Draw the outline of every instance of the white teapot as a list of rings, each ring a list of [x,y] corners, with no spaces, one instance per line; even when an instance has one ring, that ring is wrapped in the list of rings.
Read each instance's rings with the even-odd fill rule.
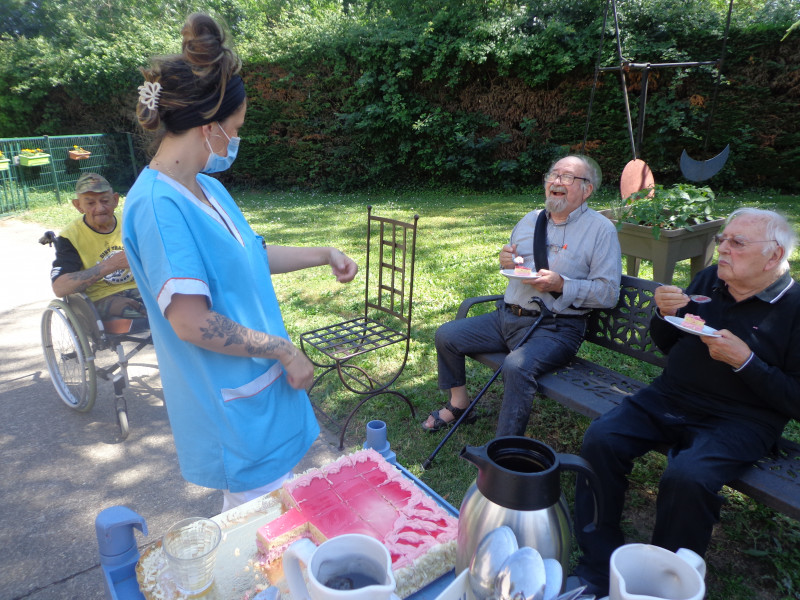
[[[609,600],[702,600],[705,595],[705,581],[706,566],[703,559],[696,553],[683,547],[674,553],[661,547],[644,544],[628,544],[619,547],[612,554],[610,560],[610,573]]]
[[[344,534],[325,541],[318,547],[308,539],[302,539],[290,545],[283,555],[283,567],[292,597],[297,600],[400,600],[394,593],[396,584],[391,568],[391,556],[382,543],[372,537],[360,534]],[[307,564],[307,578],[303,577],[301,562]]]

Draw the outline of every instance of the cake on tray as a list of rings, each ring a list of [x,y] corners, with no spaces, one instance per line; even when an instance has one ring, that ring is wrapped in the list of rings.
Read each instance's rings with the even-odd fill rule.
[[[404,599],[454,567],[458,521],[374,450],[368,449],[344,456],[322,468],[310,470],[283,484],[280,495],[286,512],[257,530],[257,544],[260,557],[266,569],[273,569],[287,547],[296,540],[306,537],[318,545],[327,539],[346,533],[362,533],[378,539],[387,547],[392,558],[392,567],[397,583],[397,594]]]

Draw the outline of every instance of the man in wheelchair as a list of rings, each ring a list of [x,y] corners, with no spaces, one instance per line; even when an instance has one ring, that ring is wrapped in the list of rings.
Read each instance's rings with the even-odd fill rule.
[[[115,214],[119,196],[104,177],[95,173],[83,173],[76,183],[76,198],[72,200],[74,206],[82,215],[63,229],[55,240],[56,257],[51,272],[52,289],[56,296],[63,297],[77,293],[85,293],[95,306],[102,321],[146,318],[146,312],[132,274],[129,268],[121,237],[122,227]]]

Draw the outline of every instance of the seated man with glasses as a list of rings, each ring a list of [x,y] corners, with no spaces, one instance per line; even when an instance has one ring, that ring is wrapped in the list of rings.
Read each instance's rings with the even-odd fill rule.
[[[609,219],[588,207],[586,202],[598,184],[598,175],[594,167],[582,156],[569,156],[556,162],[544,177],[545,208],[531,211],[520,220],[511,232],[510,242],[500,250],[499,259],[501,269],[512,269],[521,260],[525,267],[532,268],[532,277],[521,278],[509,277],[503,300],[499,301],[496,311],[483,315],[447,322],[436,331],[435,341],[437,350],[439,388],[449,392],[449,400],[444,408],[433,412],[421,426],[428,431],[437,431],[449,426],[462,415],[469,402],[466,390],[465,355],[478,352],[510,351],[503,364],[504,395],[496,435],[524,435],[537,389],[537,378],[565,364],[575,355],[584,337],[587,315],[594,308],[612,307],[617,303],[621,274],[621,255],[616,229]],[[525,343],[514,349],[539,317],[540,307],[540,301],[550,313],[539,323]],[[547,266],[534,264],[534,247],[539,249],[538,255],[547,255]],[[538,226],[541,234],[535,233],[540,212],[543,216]],[[472,414],[464,422],[475,422]]]
[[[575,530],[583,553],[576,573],[597,597],[607,595],[610,553],[625,542],[620,523],[629,476],[635,459],[654,449],[669,448],[666,468],[660,480],[652,544],[674,551],[684,546],[704,556],[723,503],[719,490],[772,450],[789,419],[800,419],[800,289],[789,272],[788,258],[796,246],[796,234],[785,218],[771,211],[743,207],[730,214],[723,235],[717,236],[718,262],[698,273],[687,289],[664,285],[656,290],[657,315],[651,321],[651,337],[668,358],[667,367],[653,382],[592,423],[585,434],[581,453],[599,476],[604,504],[596,531],[587,533],[584,529],[594,518],[593,495],[584,481],[577,482]],[[716,335],[696,335],[680,330],[663,318],[667,316],[682,317],[688,313],[700,316]],[[690,300],[689,294],[709,296],[710,302],[699,304]]]

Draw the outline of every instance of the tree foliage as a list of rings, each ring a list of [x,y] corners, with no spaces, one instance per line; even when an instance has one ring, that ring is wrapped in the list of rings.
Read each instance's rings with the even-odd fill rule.
[[[231,177],[243,182],[347,188],[384,182],[443,182],[474,187],[520,186],[534,180],[556,154],[581,148],[595,65],[619,65],[609,14],[602,51],[599,44],[607,0],[542,0],[535,3],[506,0],[186,0],[103,0],[98,2],[6,0],[0,26],[0,136],[136,130],[132,117],[140,68],[150,55],[178,51],[180,27],[187,13],[200,8],[221,18],[230,28],[244,62],[250,103],[247,134]],[[711,140],[715,145],[732,140],[734,157],[721,178],[727,186],[745,184],[762,157],[790,156],[787,180],[780,185],[798,186],[798,127],[791,115],[797,108],[797,39],[779,40],[799,15],[795,0],[737,0]],[[623,56],[642,63],[715,60],[720,54],[729,0],[617,0]],[[677,176],[676,154],[688,147],[694,157],[704,145],[717,71],[711,68],[651,71],[642,157],[667,178]],[[587,146],[613,180],[631,154],[617,74],[600,75],[589,125]],[[626,76],[635,124],[642,73],[633,70]]]

